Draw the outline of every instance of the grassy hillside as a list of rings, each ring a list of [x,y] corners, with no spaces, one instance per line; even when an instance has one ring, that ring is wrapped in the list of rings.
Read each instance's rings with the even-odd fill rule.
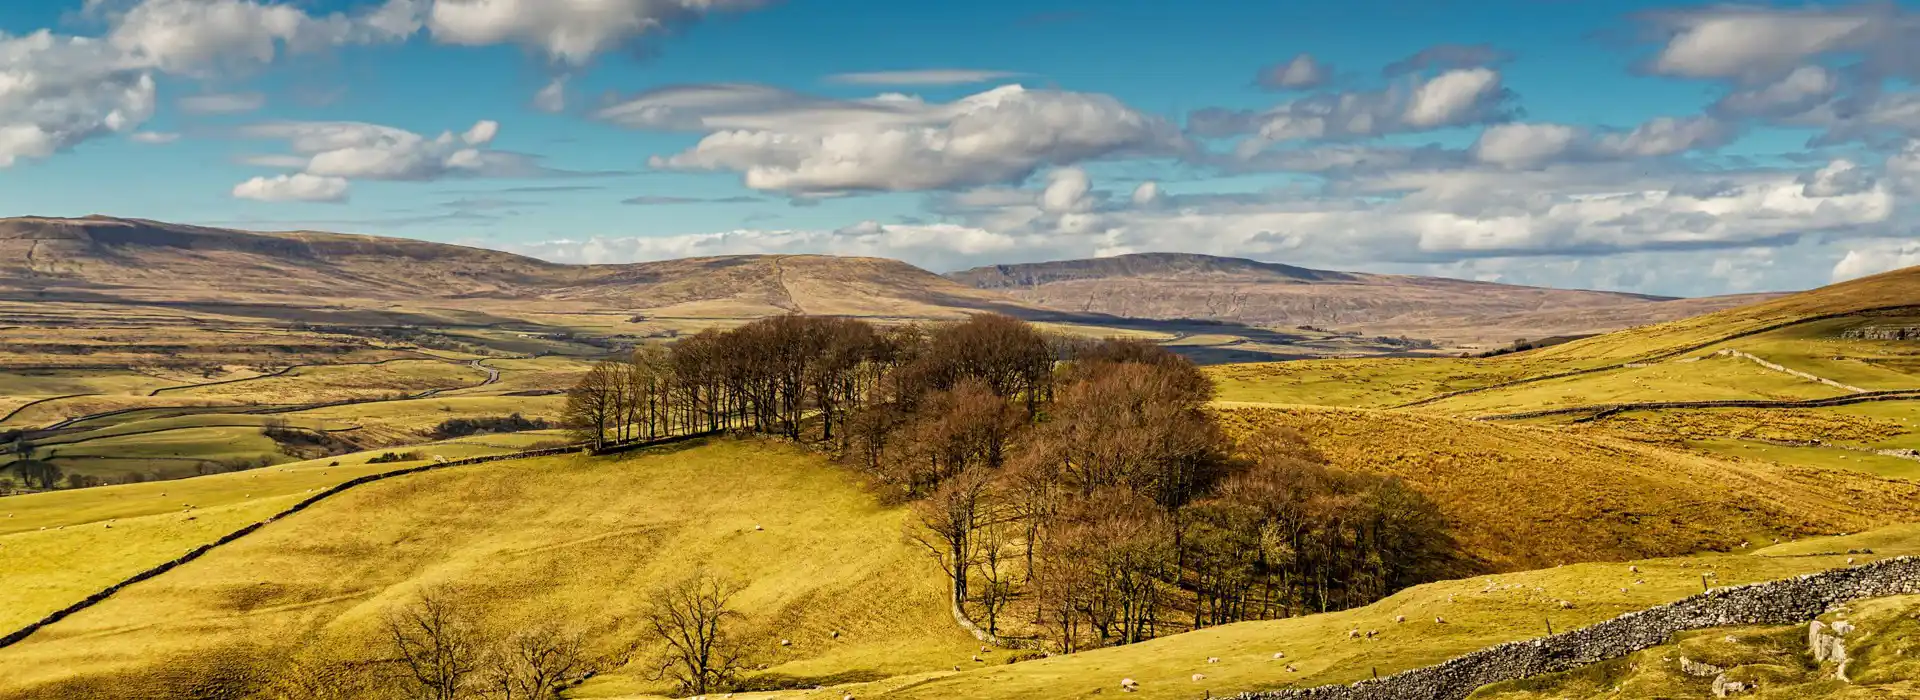
[[[983,669],[922,682],[878,697],[923,699],[950,698],[1091,698],[1118,694],[1121,678],[1136,679],[1140,689],[1127,697],[1158,698],[1221,697],[1240,691],[1344,683],[1434,663],[1501,642],[1543,636],[1550,620],[1555,631],[1564,631],[1700,592],[1702,573],[1713,572],[1716,586],[1770,580],[1847,565],[1845,555],[1818,556],[1713,554],[1625,563],[1589,563],[1416,586],[1365,608],[1335,613],[1217,627],[1136,644]],[[1856,561],[1920,553],[1920,531],[1907,527],[1881,532],[1795,543],[1814,551],[1844,551],[1874,541],[1875,556],[1855,556]],[[1373,639],[1348,637],[1351,630],[1379,632]],[[1654,697],[1645,695],[1612,695],[1603,697]]]
[[[1851,532],[1920,519],[1920,483],[1887,479],[1851,471],[1685,452],[1606,436],[1399,412],[1297,407],[1226,409],[1221,415],[1230,432],[1277,424],[1295,428],[1332,463],[1344,468],[1401,478],[1437,501],[1461,550],[1487,569],[1502,571],[1544,567],[1574,562],[1670,556],[1706,550],[1734,551],[1742,542],[1762,543],[1811,535]]]
[[[879,506],[842,471],[801,450],[765,443],[724,441],[670,451],[594,459],[567,457],[495,463],[426,474],[358,488],[235,543],[164,577],[147,582],[0,653],[0,666],[23,670],[0,679],[0,697],[127,697],[136,688],[159,695],[198,674],[219,675],[239,665],[270,667],[294,641],[369,652],[383,611],[425,586],[456,581],[474,593],[489,621],[507,625],[551,616],[593,631],[597,644],[616,645],[638,635],[633,623],[649,587],[703,564],[750,583],[740,596],[760,677],[852,681],[951,666],[970,657],[974,643],[946,615],[939,575],[900,534],[904,511]],[[587,697],[664,691],[638,666],[597,678],[580,691]],[[71,527],[43,537],[72,536],[91,527]]]
[[[1920,351],[1912,342],[1859,340],[1841,337],[1849,329],[1868,325],[1910,323],[1920,315],[1912,311],[1862,314],[1868,310],[1920,304],[1920,268],[1910,268],[1683,320],[1613,332],[1531,351],[1486,358],[1422,359],[1375,358],[1233,365],[1210,368],[1225,402],[1288,403],[1385,408],[1418,403],[1422,409],[1467,413],[1624,400],[1705,400],[1725,398],[1806,398],[1843,391],[1732,358],[1703,359],[1722,349],[1738,350],[1787,367],[1867,390],[1920,387]]]

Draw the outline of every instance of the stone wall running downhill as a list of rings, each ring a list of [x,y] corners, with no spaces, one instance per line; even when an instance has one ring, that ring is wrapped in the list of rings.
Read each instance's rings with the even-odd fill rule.
[[[125,588],[168,572],[197,559],[219,547],[240,539],[272,523],[305,510],[322,501],[359,486],[389,479],[448,468],[494,462],[584,452],[584,445],[571,445],[560,447],[460,459],[359,477],[336,485],[263,520],[243,527],[211,543],[194,548],[181,557],[147,569],[7,635],[0,637],[0,649],[24,640],[39,630],[100,603]],[[663,445],[712,436],[720,431],[713,431],[608,445],[594,454],[606,454]]]
[[[1548,637],[1502,644],[1440,663],[1350,685],[1251,692],[1235,696],[1240,700],[1459,700],[1485,685],[1574,669],[1666,643],[1674,633],[1713,627],[1745,625],[1781,625],[1805,622],[1842,603],[1865,598],[1920,594],[1920,557],[1903,557],[1775,581],[1719,588],[1666,605],[1629,613],[1588,627]]]

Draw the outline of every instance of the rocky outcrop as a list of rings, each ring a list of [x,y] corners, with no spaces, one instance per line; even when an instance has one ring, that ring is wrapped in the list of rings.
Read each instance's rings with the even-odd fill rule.
[[[1920,340],[1920,325],[1870,325],[1847,330],[1842,333],[1841,337],[1848,339],[1856,339],[1890,341]]]

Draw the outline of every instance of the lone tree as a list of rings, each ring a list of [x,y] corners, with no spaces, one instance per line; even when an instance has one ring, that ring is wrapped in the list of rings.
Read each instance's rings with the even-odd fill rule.
[[[477,628],[468,613],[457,604],[455,594],[447,589],[433,589],[423,593],[411,604],[389,614],[387,624],[392,652],[402,668],[403,680],[413,687],[412,696],[429,700],[459,700],[470,695],[483,661],[483,646]]]
[[[682,692],[699,695],[723,691],[731,685],[744,664],[743,656],[730,631],[740,614],[730,608],[730,601],[739,588],[702,570],[683,579],[655,590],[651,596],[647,619],[651,632],[666,644],[656,679],[674,679]]]

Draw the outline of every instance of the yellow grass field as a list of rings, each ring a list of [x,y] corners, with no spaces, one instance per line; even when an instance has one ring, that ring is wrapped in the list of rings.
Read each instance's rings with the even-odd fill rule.
[[[609,458],[558,457],[462,467],[361,487],[255,534],[164,577],[148,581],[0,653],[0,666],[23,670],[0,679],[0,697],[123,697],[133,687],[151,694],[222,659],[270,666],[292,641],[321,642],[355,648],[377,638],[381,611],[431,584],[458,582],[475,592],[490,620],[506,624],[553,615],[594,631],[599,644],[633,640],[632,621],[649,587],[703,565],[750,583],[740,596],[760,676],[806,682],[859,681],[947,667],[970,658],[975,643],[946,614],[940,574],[901,534],[903,509],[881,507],[841,470],[797,449],[761,442],[721,441],[689,447]],[[596,678],[578,693],[589,697],[666,691],[637,667]],[[31,536],[107,538],[121,533],[97,522]],[[147,517],[176,520],[185,517],[176,504]],[[156,558],[185,550],[175,542],[157,546]]]
[[[1400,412],[1309,407],[1228,409],[1220,412],[1229,432],[1243,432],[1274,424],[1294,428],[1338,467],[1400,478],[1437,501],[1461,550],[1492,571],[1546,567],[1582,561],[1619,560],[1736,549],[1740,543],[1849,532],[1920,520],[1920,482],[1887,479],[1852,471],[1677,451],[1628,440],[1556,430]]]

